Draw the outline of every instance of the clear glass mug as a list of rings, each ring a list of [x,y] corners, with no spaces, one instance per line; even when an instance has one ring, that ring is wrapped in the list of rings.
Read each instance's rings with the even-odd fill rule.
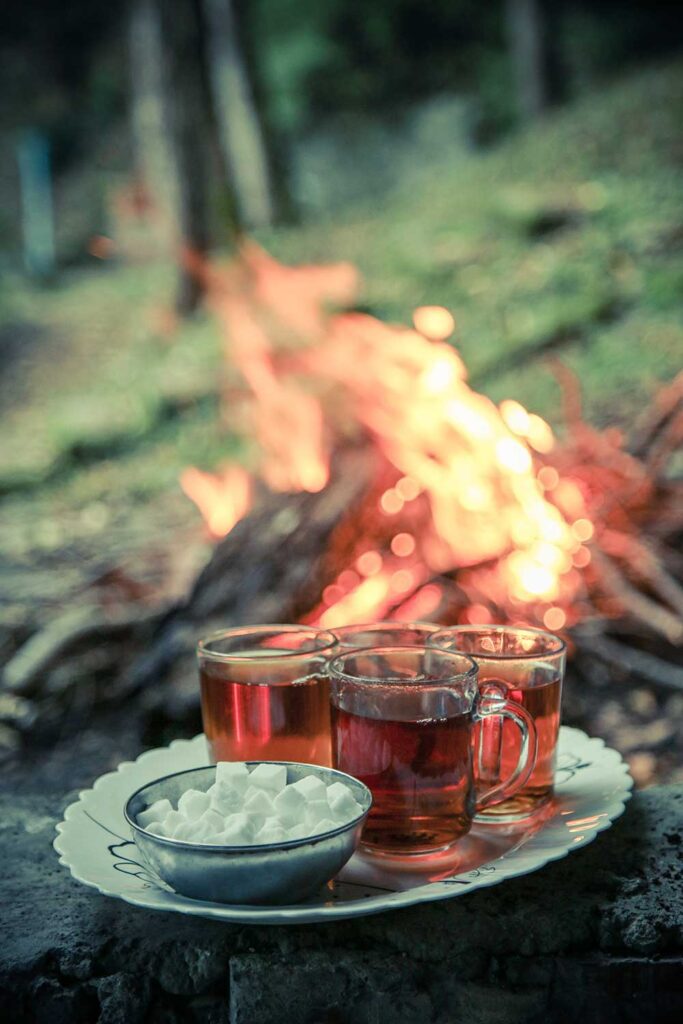
[[[485,808],[478,817],[482,821],[506,823],[524,820],[552,799],[557,744],[560,724],[561,697],[567,647],[561,638],[541,630],[504,626],[463,626],[444,629],[429,635],[428,645],[453,652],[465,653],[478,664],[480,693],[489,697],[510,698],[523,707],[533,719],[537,735],[538,749],[535,766],[526,784],[507,800]],[[481,725],[479,777],[486,784],[494,784],[507,774],[519,756],[519,737],[509,723],[493,717]]]
[[[329,687],[325,667],[337,640],[330,632],[295,625],[264,625],[232,628],[212,634],[199,642],[197,651],[199,666],[203,726],[212,760],[287,760],[331,766]]]
[[[396,646],[342,652],[331,660],[328,667],[332,718],[332,748],[333,766],[360,779],[372,790],[374,802],[361,841],[370,850],[391,854],[425,854],[449,847],[469,831],[476,811],[513,795],[525,784],[534,766],[536,741],[533,721],[526,711],[509,699],[481,697],[478,690],[477,667],[471,657],[424,646]],[[520,731],[519,759],[507,777],[476,797],[473,735],[476,723],[492,715],[505,717]]]

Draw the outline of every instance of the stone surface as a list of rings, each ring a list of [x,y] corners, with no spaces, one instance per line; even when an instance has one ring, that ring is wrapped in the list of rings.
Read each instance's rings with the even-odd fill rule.
[[[666,787],[637,793],[616,825],[586,848],[531,875],[448,901],[345,922],[322,925],[244,927],[145,911],[100,895],[73,880],[52,849],[55,824],[73,794],[58,804],[52,796],[0,797],[0,842],[5,869],[0,880],[4,933],[0,949],[0,990],[11,1021],[130,1024],[140,1021],[197,1021],[221,1024],[348,1024],[377,1024],[381,1021],[446,1024],[466,1018],[469,1024],[532,1024],[553,1019],[591,1024],[683,1020],[683,789]]]

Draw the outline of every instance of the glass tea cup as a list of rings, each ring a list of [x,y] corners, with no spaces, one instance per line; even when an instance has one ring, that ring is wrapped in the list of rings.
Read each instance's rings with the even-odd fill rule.
[[[489,697],[510,698],[525,709],[534,721],[538,746],[535,766],[526,784],[507,800],[485,808],[478,815],[478,820],[505,823],[524,820],[549,802],[553,795],[556,752],[560,723],[561,696],[566,656],[566,645],[559,637],[543,631],[527,628],[482,625],[446,628],[430,635],[427,644],[447,651],[465,653],[478,664],[480,693]],[[478,774],[483,783],[494,784],[507,775],[519,758],[520,740],[511,723],[492,717],[482,724]]]
[[[331,767],[329,684],[326,675],[326,664],[335,644],[335,637],[330,632],[294,625],[265,625],[233,628],[212,634],[199,642],[197,650],[199,669],[203,726],[212,760],[287,760]]]
[[[342,649],[356,649],[386,646],[413,646],[426,645],[428,636],[444,628],[438,625],[426,622],[410,622],[382,621],[374,623],[334,627],[330,630],[337,639],[337,646]]]
[[[333,658],[329,665],[333,766],[363,781],[373,793],[373,806],[363,831],[362,844],[373,851],[391,854],[424,854],[447,848],[470,830],[475,811],[514,794],[525,783],[534,765],[536,732],[529,714],[509,700],[479,698],[476,664],[470,657],[423,646],[398,646],[346,651]],[[490,715],[504,716],[520,730],[520,754],[507,779],[496,783],[476,799],[473,759],[473,732],[476,723]]]

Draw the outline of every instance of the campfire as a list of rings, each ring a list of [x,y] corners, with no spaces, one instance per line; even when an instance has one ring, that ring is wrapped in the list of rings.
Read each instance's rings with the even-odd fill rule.
[[[675,577],[680,564],[673,545],[682,526],[683,488],[667,476],[668,462],[683,438],[683,374],[663,391],[637,427],[630,448],[619,429],[595,430],[582,421],[578,384],[564,367],[557,366],[565,394],[566,437],[559,441],[546,421],[511,398],[497,405],[468,385],[466,368],[450,340],[456,331],[452,315],[442,307],[418,307],[411,328],[389,325],[365,313],[334,311],[349,308],[357,298],[359,277],[351,265],[285,267],[250,242],[236,262],[225,268],[194,262],[224,335],[225,365],[222,406],[226,428],[243,436],[248,454],[246,465],[229,465],[216,474],[188,468],[180,481],[216,539],[226,536],[266,495],[305,492],[323,497],[345,452],[362,451],[363,480],[331,531],[318,565],[317,594],[299,618],[325,627],[387,618],[538,625],[556,631],[589,622],[593,638],[605,623],[624,620],[675,645],[683,639],[683,589]]]
[[[668,742],[673,726],[662,708],[667,693],[683,691],[683,558],[683,485],[672,462],[683,441],[683,374],[661,390],[627,438],[616,427],[598,431],[582,420],[579,384],[563,365],[554,365],[563,387],[565,428],[560,439],[545,421],[511,397],[497,405],[473,389],[452,340],[457,331],[451,313],[440,307],[418,308],[411,327],[389,326],[367,313],[349,312],[358,295],[358,275],[350,265],[288,268],[251,244],[227,267],[192,261],[205,286],[208,304],[222,325],[225,350],[220,406],[227,431],[242,437],[242,460],[210,473],[188,466],[180,484],[200,509],[213,544],[208,562],[187,588],[187,571],[181,566],[182,585],[152,593],[116,566],[84,591],[80,603],[20,646],[4,670],[3,722],[24,734],[66,727],[85,698],[104,706],[139,707],[150,737],[199,727],[194,648],[198,637],[218,628],[248,623],[303,622],[329,627],[383,619],[438,621],[445,624],[494,622],[542,626],[570,638],[578,704],[567,711],[581,725],[583,693],[604,704],[603,682],[631,681],[665,696],[648,698],[652,744]],[[192,554],[185,539],[177,544],[176,558]]]

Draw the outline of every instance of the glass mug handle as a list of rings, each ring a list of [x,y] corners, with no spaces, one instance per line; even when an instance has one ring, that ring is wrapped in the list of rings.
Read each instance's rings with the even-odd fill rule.
[[[474,721],[483,721],[492,717],[508,718],[520,729],[522,739],[518,763],[509,778],[498,782],[478,797],[476,807],[478,811],[512,797],[527,783],[535,765],[537,753],[537,734],[534,722],[528,712],[519,704],[514,701],[491,694],[481,694],[474,712]],[[480,743],[484,740],[485,729],[481,729]]]

